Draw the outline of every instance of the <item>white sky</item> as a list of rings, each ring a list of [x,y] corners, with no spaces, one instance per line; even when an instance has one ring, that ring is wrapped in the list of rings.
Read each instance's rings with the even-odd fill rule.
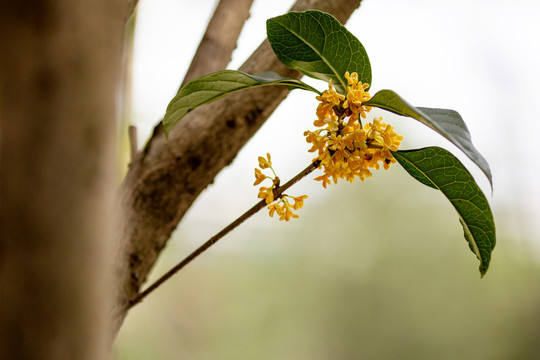
[[[536,106],[540,101],[538,60],[540,56],[540,1],[517,0],[513,1],[489,0],[365,0],[345,26],[362,42],[370,57],[373,71],[372,92],[387,88],[394,90],[414,105],[455,109],[462,115],[469,128],[476,146],[489,162],[494,176],[494,195],[490,200],[493,206],[499,231],[536,242],[539,250],[540,213],[539,162],[534,151],[540,128]],[[175,94],[216,5],[214,0],[183,1],[175,0],[140,0],[134,58],[133,112],[141,143],[145,142],[153,126],[163,115],[168,102]],[[208,207],[231,214],[231,220],[253,204],[256,190],[236,196],[235,210],[219,189],[244,189],[252,185],[252,173],[257,155],[270,152],[282,171],[281,179],[289,179],[311,160],[312,155],[307,153],[302,133],[311,126],[316,104],[311,93],[293,92],[239,155],[232,166],[221,172],[211,190],[205,192],[189,215],[192,221],[208,218]],[[265,37],[265,19],[286,13],[293,2],[288,0],[265,1],[255,0],[250,19],[246,24],[229,68],[236,69]],[[451,145],[414,121],[385,115],[403,133],[414,132],[401,148],[415,148],[436,144],[454,150]],[[490,190],[485,177],[463,156],[454,152],[471,171],[489,198]],[[312,194],[321,191],[319,184],[304,186]],[[324,90],[325,84],[304,79],[319,88]],[[222,225],[228,221],[220,218],[218,223]]]

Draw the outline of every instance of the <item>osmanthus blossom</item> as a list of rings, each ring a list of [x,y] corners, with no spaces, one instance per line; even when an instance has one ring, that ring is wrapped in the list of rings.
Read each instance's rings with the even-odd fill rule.
[[[316,152],[318,156],[312,160],[317,161],[324,174],[315,178],[326,188],[332,181],[336,184],[339,178],[352,182],[357,177],[363,181],[372,175],[371,169],[380,169],[380,162],[384,169],[388,169],[392,163],[396,162],[391,151],[397,151],[403,137],[397,134],[391,125],[382,122],[382,118],[376,118],[370,123],[362,124],[361,119],[366,117],[371,108],[363,104],[372,99],[367,91],[368,84],[359,82],[358,74],[346,72],[344,76],[348,82],[347,91],[345,95],[336,92],[330,79],[327,90],[315,98],[319,101],[316,111],[317,118],[313,124],[321,129],[305,132],[306,141],[312,145],[308,152]],[[280,215],[279,219],[288,221],[292,218],[299,218],[293,211],[302,208],[303,202],[307,195],[296,197],[282,194],[275,198],[274,191],[279,185],[279,179],[273,170],[270,154],[265,157],[259,156],[259,168],[255,169],[255,181],[254,185],[258,185],[268,178],[273,182],[271,187],[260,186],[258,197],[266,200],[271,218],[275,214]],[[269,169],[273,172],[273,177],[267,176],[260,170]]]
[[[371,108],[363,104],[371,99],[369,93],[365,91],[369,86],[358,81],[357,73],[350,74],[346,72],[344,77],[348,80],[347,95],[337,94],[330,81],[328,90],[326,90],[316,99],[320,101],[316,112],[317,118],[313,125],[323,128],[313,131],[305,131],[306,141],[312,145],[310,152],[317,152],[318,156],[313,161],[319,160],[325,174],[314,179],[322,182],[324,188],[331,183],[330,179],[335,183],[341,178],[351,182],[357,177],[363,181],[372,175],[370,168],[379,169],[382,162],[384,169],[388,169],[392,163],[396,162],[391,152],[398,149],[403,137],[395,133],[392,126],[382,122],[382,118],[377,118],[363,127],[360,118],[366,118],[366,114]]]
[[[288,221],[292,218],[298,218],[299,216],[292,211],[297,210],[303,207],[303,202],[308,196],[304,195],[296,197],[282,194],[276,199],[274,197],[274,191],[279,185],[279,180],[273,168],[270,154],[268,153],[266,157],[258,156],[259,168],[255,168],[255,177],[256,179],[254,185],[258,185],[268,178],[272,181],[271,187],[261,186],[259,190],[258,198],[265,199],[266,204],[268,205],[269,214],[272,218],[276,212],[279,216],[279,220],[283,220]],[[274,175],[273,177],[265,175],[260,169],[270,169]]]

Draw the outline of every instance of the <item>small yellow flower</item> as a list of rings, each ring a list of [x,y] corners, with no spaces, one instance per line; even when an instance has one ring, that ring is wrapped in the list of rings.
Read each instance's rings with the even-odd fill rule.
[[[280,219],[278,220],[283,220],[288,221],[292,218],[299,218],[299,216],[298,215],[293,213],[291,206],[286,196],[282,199],[283,203],[282,210],[282,214],[280,214]]]
[[[343,104],[343,108],[347,109],[348,108],[352,111],[351,120],[358,120],[358,115],[365,119],[366,113],[372,108],[363,104],[371,99],[371,97],[368,92],[364,91],[370,86],[366,83],[363,84],[358,82],[358,77],[357,73],[352,73],[350,76],[348,72],[345,75],[348,81],[348,85],[346,99]]]
[[[271,157],[269,153],[267,153],[267,158],[265,159],[264,157],[260,156],[258,158],[259,163],[259,167],[262,169],[270,168],[272,166]]]
[[[331,129],[337,130],[338,117],[334,111],[334,107],[340,106],[345,99],[345,96],[336,92],[332,85],[330,79],[328,90],[323,91],[322,95],[316,96],[316,99],[320,101],[316,111],[317,118],[314,122],[314,126],[319,127],[327,127]]]
[[[303,201],[308,195],[304,195],[297,197],[292,197],[287,195],[283,195],[281,199],[276,203],[268,205],[269,214],[272,218],[276,212],[279,216],[279,221],[283,220],[288,221],[292,218],[299,218],[299,216],[292,211],[297,210],[303,206]],[[292,206],[287,198],[293,199],[294,203]]]
[[[315,178],[316,181],[322,181],[322,184],[325,189],[329,183],[330,184],[331,183],[328,174],[325,174]]]
[[[273,186],[269,188],[265,187],[261,187],[259,190],[258,197],[259,198],[265,199],[267,204],[271,204],[274,201]]]
[[[295,214],[288,208],[285,214],[280,217],[280,221],[281,220],[289,221],[292,218],[298,218],[300,217],[296,214]]]
[[[295,210],[298,210],[302,208],[303,206],[303,201],[309,196],[305,195],[304,195],[297,197],[293,197],[294,202],[292,206]]]
[[[272,218],[276,212],[280,217],[279,220],[284,220],[288,221],[292,218],[298,218],[299,216],[293,213],[293,209],[297,210],[303,207],[303,199],[307,198],[307,195],[296,197],[292,197],[281,193],[276,199],[274,196],[274,191],[279,188],[280,182],[272,167],[271,157],[269,152],[266,157],[259,156],[258,159],[260,169],[255,167],[254,171],[256,179],[254,185],[258,185],[268,178],[268,179],[272,180],[272,184],[269,188],[263,186],[259,188],[258,198],[264,199],[268,206],[269,214]],[[305,135],[318,141],[326,141],[318,133],[306,131]],[[267,176],[260,170],[268,168],[271,170],[274,176],[274,177]],[[287,198],[291,198],[294,202],[292,206],[291,205]]]
[[[351,75],[348,71],[343,75],[347,78],[348,82],[348,85],[354,87],[357,85],[358,81],[358,74],[355,72],[354,71]]]
[[[323,91],[321,95],[316,97],[316,99],[324,103],[328,103],[333,105],[332,106],[338,105],[345,99],[344,95],[337,93],[334,89],[332,85],[332,80],[330,80],[329,83],[328,90]]]
[[[276,204],[271,204],[268,206],[269,212],[270,217],[274,217],[273,216],[276,211],[280,217],[284,212],[280,204],[278,203],[274,203]]]
[[[260,169],[256,168],[253,170],[255,171],[255,175],[256,179],[253,185],[255,186],[261,183],[268,177],[266,176],[262,173]]]

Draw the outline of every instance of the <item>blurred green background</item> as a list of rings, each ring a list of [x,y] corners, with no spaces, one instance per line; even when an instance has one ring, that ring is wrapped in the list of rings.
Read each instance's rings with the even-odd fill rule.
[[[324,190],[312,174],[289,190],[290,195],[309,195],[298,219],[285,224],[263,211],[231,233],[130,312],[114,346],[114,360],[233,359],[540,359],[540,281],[539,162],[534,154],[540,125],[537,115],[540,43],[532,40],[540,31],[540,2],[524,0],[513,2],[476,0],[436,1],[365,0],[346,27],[363,42],[370,56],[374,74],[373,91],[391,87],[415,105],[459,110],[469,127],[474,142],[493,168],[494,195],[481,172],[444,140],[416,122],[374,111],[369,116],[381,116],[405,136],[401,149],[440,145],[455,153],[474,175],[491,202],[497,228],[497,244],[487,276],[480,280],[477,260],[466,244],[456,213],[442,194],[415,181],[396,164],[364,182],[340,183]],[[233,162],[199,198],[182,221],[151,275],[153,281],[256,202],[253,172],[257,156],[270,152],[278,175],[284,182],[305,167],[312,157],[301,133],[312,126],[316,102],[312,94],[293,92]],[[132,117],[142,144],[176,92],[217,1],[141,0],[135,42]],[[264,21],[287,11],[293,0],[256,1],[229,68],[236,68],[265,36]],[[322,90],[326,84],[309,82]]]
[[[299,220],[288,223],[269,218],[267,213],[259,213],[253,223],[243,225],[131,311],[120,334],[116,350],[117,360],[160,359],[540,359],[537,340],[540,333],[540,270],[526,242],[500,233],[491,268],[482,280],[477,270],[478,262],[466,245],[456,214],[441,194],[416,182],[396,166],[364,183],[340,184],[324,191],[324,196],[307,199]],[[204,229],[185,222],[155,271],[156,275],[164,272],[201,242],[193,240]],[[500,228],[504,228],[504,213],[495,215]]]

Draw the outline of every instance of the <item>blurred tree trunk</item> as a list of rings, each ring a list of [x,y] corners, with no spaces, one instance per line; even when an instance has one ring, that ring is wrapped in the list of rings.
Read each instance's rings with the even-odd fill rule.
[[[58,0],[22,1],[3,1],[0,7],[0,52],[1,196],[0,235],[0,359],[107,359],[110,336],[110,308],[112,304],[112,260],[110,246],[114,224],[111,219],[116,182],[114,176],[116,113],[115,102],[123,32],[122,9],[118,1],[104,0],[84,1]]]

